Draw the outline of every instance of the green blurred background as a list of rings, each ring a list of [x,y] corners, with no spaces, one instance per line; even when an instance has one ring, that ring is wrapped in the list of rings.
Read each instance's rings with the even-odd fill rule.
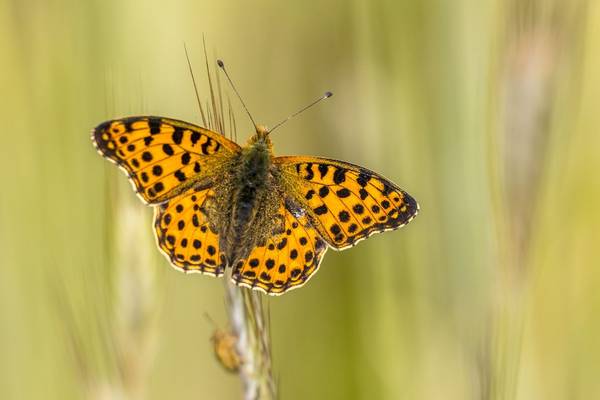
[[[187,276],[171,269],[155,247],[151,229],[152,211],[137,200],[123,174],[96,154],[89,138],[91,128],[104,120],[126,115],[153,114],[200,122],[183,48],[186,42],[203,98],[208,99],[201,37],[205,35],[210,58],[222,57],[256,120],[271,125],[328,89],[336,96],[286,125],[274,137],[276,154],[310,154],[344,159],[381,172],[419,199],[422,212],[407,228],[373,238],[344,253],[329,252],[319,272],[303,289],[269,300],[273,333],[274,368],[282,399],[600,399],[600,210],[600,3],[590,0],[454,0],[251,2],[220,1],[0,0],[0,115],[2,119],[0,218],[0,399],[239,399],[239,378],[223,371],[214,359],[209,339],[215,327],[204,315],[227,327],[222,281],[197,275]],[[240,141],[244,142],[253,129],[232,96]]]

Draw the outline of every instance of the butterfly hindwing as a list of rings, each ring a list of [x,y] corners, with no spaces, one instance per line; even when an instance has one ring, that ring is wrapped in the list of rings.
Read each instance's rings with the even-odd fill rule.
[[[236,264],[232,273],[232,279],[237,285],[260,290],[271,295],[279,295],[291,289],[302,286],[317,270],[324,254],[327,249],[327,245],[302,210],[283,203],[275,217],[280,223],[271,237],[267,239],[264,245],[255,247],[246,259],[239,260]]]
[[[419,209],[417,202],[409,195],[385,178],[369,170],[352,164],[330,159],[311,157],[275,157],[274,162],[282,172],[282,181],[285,189],[295,194],[296,199],[317,222],[316,226],[324,239],[335,249],[344,249],[375,233],[398,228],[408,223],[417,213]]]
[[[226,266],[225,257],[219,249],[219,236],[207,217],[207,211],[214,193],[210,188],[197,190],[192,188],[179,196],[157,206],[155,210],[155,232],[158,244],[163,253],[168,257],[172,265],[186,272],[199,272],[214,276],[219,276],[223,274]]]
[[[221,135],[206,129],[181,121],[161,117],[141,116],[107,121],[97,126],[92,133],[92,139],[99,152],[125,170],[137,192],[144,202],[155,205],[184,191],[193,183],[201,180],[208,175],[219,157],[226,157],[239,149],[238,145]]]

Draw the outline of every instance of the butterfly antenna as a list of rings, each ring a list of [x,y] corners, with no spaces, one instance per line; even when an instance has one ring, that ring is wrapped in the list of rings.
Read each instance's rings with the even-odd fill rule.
[[[246,112],[253,124],[256,130],[258,131],[258,126],[254,120],[247,107],[228,74],[228,73],[222,60],[218,59],[217,62],[218,66],[222,69],[232,88],[236,94],[240,101]]]
[[[332,96],[333,94],[334,93],[328,91],[328,92],[323,93],[325,94],[308,105],[296,112],[292,114],[277,124],[272,128],[268,131],[269,134],[288,121],[315,105],[321,101],[326,99]]]
[[[204,126],[208,125],[207,124],[206,118],[200,100],[196,82],[194,77],[193,70],[187,49],[185,42],[184,43],[184,49],[189,69],[191,76],[198,105],[201,115]]]

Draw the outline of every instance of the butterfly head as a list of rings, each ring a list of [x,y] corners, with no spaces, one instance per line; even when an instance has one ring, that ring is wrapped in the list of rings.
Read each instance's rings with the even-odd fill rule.
[[[262,125],[256,125],[256,132],[250,139],[248,143],[250,145],[263,145],[270,149],[271,149],[272,145],[269,135],[270,131],[266,126]]]
[[[256,134],[258,137],[262,137],[265,138],[269,136],[270,131],[265,125],[261,125],[260,124],[256,125]]]

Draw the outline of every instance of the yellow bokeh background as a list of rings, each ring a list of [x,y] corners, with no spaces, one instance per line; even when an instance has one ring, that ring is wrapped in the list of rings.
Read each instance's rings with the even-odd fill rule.
[[[455,0],[251,2],[222,1],[0,0],[0,136],[0,399],[234,399],[242,396],[238,376],[226,373],[214,359],[209,339],[216,325],[227,326],[222,281],[173,271],[154,245],[151,210],[138,201],[123,174],[96,154],[89,138],[92,127],[105,120],[127,115],[150,114],[201,122],[182,45],[186,43],[204,101],[210,97],[204,71],[203,36],[212,62],[222,57],[257,122],[272,125],[329,89],[336,95],[280,128],[273,137],[276,154],[308,154],[342,159],[374,169],[403,187],[421,203],[421,214],[406,228],[374,237],[341,254],[330,250],[316,276],[302,289],[268,300],[272,324],[274,372],[282,399],[591,399],[600,397],[600,245],[600,112],[600,3],[590,0]],[[245,142],[253,128],[229,88],[222,86],[236,114],[238,141]]]

